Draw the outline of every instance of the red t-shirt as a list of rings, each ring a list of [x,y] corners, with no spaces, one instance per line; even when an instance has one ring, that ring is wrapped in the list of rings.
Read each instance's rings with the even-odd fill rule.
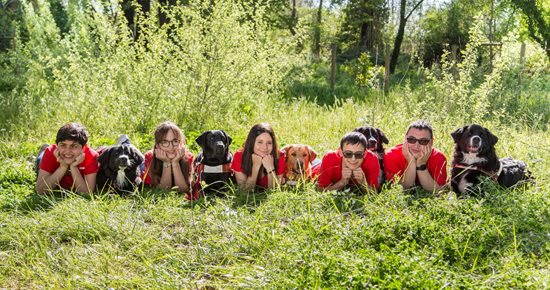
[[[83,177],[90,174],[97,173],[99,169],[98,156],[99,154],[92,149],[85,145],[83,147],[84,161],[79,164],[78,168],[80,172]],[[54,154],[54,150],[57,148],[57,144],[52,144],[45,150],[40,164],[40,169],[52,174],[59,168],[60,164]],[[61,188],[68,189],[70,190],[73,186],[74,181],[72,176],[68,170],[66,174],[60,181],[59,184]]]
[[[384,169],[387,181],[402,177],[403,174],[408,164],[402,152],[403,144],[399,144],[385,153],[384,160]],[[432,147],[432,151],[426,165],[430,174],[436,183],[441,186],[445,184],[447,179],[447,168],[446,170],[447,161],[446,156],[440,151]],[[415,183],[419,184],[418,178]]]
[[[144,172],[142,172],[142,176],[141,177],[144,182],[146,185],[150,186],[152,185],[152,181],[151,174],[147,174],[151,171],[151,166],[154,154],[154,150],[149,150],[151,151],[146,152],[144,156],[145,160],[144,162],[145,168]],[[190,152],[186,150],[186,154],[183,158],[187,163],[189,167],[189,174],[191,174],[193,167],[193,161],[194,157]]]
[[[333,151],[324,155],[318,171],[317,185],[322,188],[328,187],[342,179],[342,162],[343,156],[337,151]],[[364,159],[361,168],[365,175],[368,185],[374,188],[378,188],[378,177],[380,170],[380,166],[377,157],[370,151],[366,150]],[[358,185],[353,178],[349,180],[348,186],[353,186]]]
[[[237,151],[236,151],[233,157],[233,161],[231,167],[231,169],[235,172],[241,172],[242,174],[242,162],[243,150],[239,150]],[[277,176],[282,175],[284,174],[285,162],[285,157],[280,154],[279,153],[279,158],[277,162],[276,169],[276,174]],[[268,181],[268,177],[269,176],[265,175],[263,177],[259,177],[256,182],[256,185],[260,187],[267,187]]]

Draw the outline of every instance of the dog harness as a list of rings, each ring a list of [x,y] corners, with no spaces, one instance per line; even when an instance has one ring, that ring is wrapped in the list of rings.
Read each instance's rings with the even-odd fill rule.
[[[470,165],[466,165],[458,163],[453,165],[453,168],[458,168],[466,170],[473,170],[478,171],[486,175],[492,179],[496,182],[502,171],[503,166],[501,162],[499,160],[499,169],[495,172],[493,172],[487,171],[476,166]]]

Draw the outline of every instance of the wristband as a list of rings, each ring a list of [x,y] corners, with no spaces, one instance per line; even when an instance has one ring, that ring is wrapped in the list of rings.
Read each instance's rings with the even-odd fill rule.
[[[272,171],[267,172],[268,175],[274,172],[276,170],[274,169],[270,170]]]
[[[427,169],[427,168],[426,164],[422,164],[424,165],[417,166],[416,169],[418,171],[423,171]]]
[[[170,162],[163,162],[163,168],[167,168],[171,166]]]

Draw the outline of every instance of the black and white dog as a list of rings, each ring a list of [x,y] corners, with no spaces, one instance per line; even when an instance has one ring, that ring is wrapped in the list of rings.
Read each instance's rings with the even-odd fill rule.
[[[229,146],[233,140],[224,130],[210,130],[204,132],[195,140],[202,150],[196,157],[195,162],[196,181],[193,195],[196,199],[200,195],[212,193],[220,195],[224,195],[222,191],[226,186],[236,183],[231,168],[233,157],[229,150]]]
[[[474,189],[480,183],[479,178],[485,176],[490,178],[503,187],[511,187],[529,180],[530,174],[524,162],[510,158],[498,159],[494,146],[499,139],[486,128],[476,124],[472,124],[458,129],[451,133],[455,143],[455,149],[453,157],[451,173],[451,185],[453,190],[458,194],[463,194]]]
[[[379,128],[375,128],[370,126],[363,126],[354,129],[354,132],[358,132],[362,134],[366,137],[367,141],[367,149],[374,153],[378,158],[380,166],[380,171],[378,179],[379,188],[385,181],[385,175],[383,165],[383,160],[385,152],[384,144],[388,144],[389,141],[383,132]]]
[[[142,184],[140,167],[144,160],[144,157],[138,149],[132,145],[125,144],[106,147],[99,150],[100,154],[98,159],[100,166],[97,176],[97,184],[98,190],[113,189],[118,193],[129,192],[133,192],[135,188]]]

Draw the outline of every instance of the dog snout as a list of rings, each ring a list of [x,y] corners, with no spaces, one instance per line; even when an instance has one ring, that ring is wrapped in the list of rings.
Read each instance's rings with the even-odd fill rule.
[[[472,136],[470,140],[470,145],[472,146],[479,147],[481,146],[482,140],[479,136],[475,135],[477,136]]]
[[[118,167],[127,167],[131,165],[130,158],[126,155],[121,155],[116,159],[115,164]]]
[[[371,148],[376,148],[377,144],[377,140],[372,138],[368,140],[368,147]]]

